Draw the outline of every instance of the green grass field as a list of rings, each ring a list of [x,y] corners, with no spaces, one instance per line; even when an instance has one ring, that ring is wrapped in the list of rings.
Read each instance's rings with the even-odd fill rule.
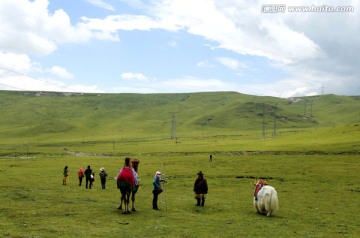
[[[5,113],[0,119],[0,205],[0,237],[207,237],[358,237],[360,233],[360,186],[358,180],[360,145],[360,97],[344,97],[332,95],[302,98],[297,103],[282,99],[225,93],[142,95],[121,94],[117,95],[74,95],[67,98],[60,93],[12,92],[0,92],[0,105]],[[123,165],[125,156],[140,159],[139,172],[141,183],[136,202],[137,211],[127,215],[118,210],[120,194],[113,179]],[[252,203],[255,177],[269,178],[270,183],[278,192],[280,209],[272,218],[256,214]],[[210,188],[205,207],[197,207],[192,189],[199,170],[204,172]],[[164,191],[160,196],[159,211],[152,210],[152,180],[156,170],[161,170],[167,180]],[[77,170],[90,164],[96,175],[94,189],[90,190],[78,186]],[[177,112],[176,138],[169,139],[169,131],[172,112]],[[109,175],[106,190],[101,189],[98,173],[103,166]],[[67,186],[62,185],[62,172],[65,165],[69,166],[70,176]],[[273,118],[277,118],[277,135],[273,136]],[[266,136],[263,135],[262,126],[266,126]],[[214,162],[208,162],[210,152]],[[278,106],[276,114],[274,105]]]
[[[357,181],[360,167],[358,155],[231,155],[225,153],[214,154],[213,162],[208,162],[208,153],[165,153],[156,155],[147,155],[146,153],[135,157],[141,160],[139,171],[141,186],[137,195],[136,205],[137,211],[125,216],[117,208],[120,196],[113,179],[123,164],[124,157],[76,156],[49,156],[29,158],[4,158],[0,160],[2,178],[1,182],[0,237],[78,237],[80,233],[90,237],[126,237],[128,233],[133,237],[291,237],[357,237],[360,231],[360,209],[358,205],[360,187]],[[273,218],[256,214],[252,204],[253,185],[254,177],[262,177],[271,178],[269,183],[277,189],[281,208]],[[98,175],[92,190],[86,190],[84,186],[78,187],[77,171],[79,167],[86,167],[89,163],[97,174],[103,165],[109,175],[106,190],[101,190]],[[192,189],[198,170],[202,170],[209,183],[209,193],[204,207],[196,207]],[[165,192],[160,195],[160,211],[152,210],[151,184],[154,173],[162,168],[168,181],[165,185]],[[70,177],[67,186],[62,186],[62,169],[66,164],[70,169]]]

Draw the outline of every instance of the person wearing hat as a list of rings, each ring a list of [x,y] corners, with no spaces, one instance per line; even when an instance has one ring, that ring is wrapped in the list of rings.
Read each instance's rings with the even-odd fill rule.
[[[195,182],[194,185],[195,198],[197,201],[196,207],[197,206],[204,206],[206,197],[206,195],[208,192],[208,188],[207,181],[204,177],[204,174],[201,172],[203,171],[200,171],[197,173],[198,177]]]
[[[101,169],[100,167],[100,172],[99,174],[101,182],[102,189],[105,189],[106,180],[107,174],[104,169],[103,166]]]
[[[153,181],[153,187],[152,192],[154,196],[153,197],[153,209],[155,210],[159,210],[157,203],[158,199],[158,195],[164,190],[162,190],[160,182],[164,182],[166,180],[162,180],[161,177],[161,172],[159,171],[158,170],[155,174]]]

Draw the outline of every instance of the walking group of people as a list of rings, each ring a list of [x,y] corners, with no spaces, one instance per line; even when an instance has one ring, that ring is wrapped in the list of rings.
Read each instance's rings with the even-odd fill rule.
[[[207,193],[208,193],[208,186],[207,181],[204,177],[202,170],[197,173],[198,176],[194,184],[193,190],[195,194],[194,198],[196,199],[196,206],[204,206]],[[166,180],[161,178],[161,172],[157,171],[153,179],[153,186],[152,191],[153,195],[152,206],[154,210],[159,210],[158,203],[158,197],[163,191],[161,184],[161,182],[166,182]],[[95,181],[94,174],[89,164],[85,170],[81,167],[78,172],[79,184],[81,187],[84,176],[86,180],[86,189],[92,189],[94,181]],[[131,159],[127,158],[128,160],[125,159],[125,163],[124,167],[120,170],[118,178],[122,170],[127,169],[133,174],[135,188],[139,188],[139,179],[137,171],[138,160],[135,160],[136,170],[132,167],[133,163],[130,164],[130,160]],[[102,166],[99,173],[102,189],[105,189],[107,174]],[[63,185],[66,185],[67,180],[69,172],[68,167],[69,166],[65,166],[64,171]],[[118,183],[118,188],[120,188],[119,185]]]
[[[84,176],[86,181],[85,187],[86,185],[86,189],[92,189],[93,185],[95,181],[95,175],[90,166],[91,165],[88,165],[86,170],[82,169],[84,168],[79,168],[78,172],[79,186],[82,186],[82,183]],[[102,189],[105,189],[107,174],[102,166],[99,173]],[[65,166],[64,169],[63,176],[64,174],[63,181],[63,185],[66,185],[67,183],[68,178],[69,174],[69,170],[68,166]]]

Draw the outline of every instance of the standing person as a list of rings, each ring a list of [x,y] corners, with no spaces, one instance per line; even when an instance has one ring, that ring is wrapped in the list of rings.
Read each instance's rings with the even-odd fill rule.
[[[66,185],[67,184],[68,172],[68,166],[65,166],[63,172],[63,185]]]
[[[103,166],[101,169],[100,167],[100,172],[99,174],[101,182],[102,188],[103,189],[105,189],[106,180],[107,174],[104,169]]]
[[[88,165],[86,170],[85,171],[86,185],[86,189],[88,189],[88,184],[89,186],[90,190],[92,185],[91,181],[92,169],[91,170],[90,165]]]
[[[201,172],[203,171],[200,171],[197,173],[198,177],[195,182],[194,185],[195,198],[197,201],[196,207],[197,206],[204,206],[206,197],[206,195],[208,192],[208,188],[207,181],[204,177],[204,174]]]
[[[79,184],[79,186],[81,186],[84,175],[85,177],[84,173],[84,169],[82,168],[80,168],[78,172]]]
[[[131,169],[133,173],[134,177],[135,187],[132,191],[131,193],[132,207],[131,211],[136,211],[135,206],[135,196],[139,188],[139,183],[140,179],[137,172],[138,170],[139,165],[140,161],[137,159],[131,159]]]
[[[212,162],[212,153],[210,153],[209,160],[209,162]]]
[[[139,186],[139,180],[140,180],[137,172],[138,168],[138,164],[141,162],[137,159],[132,159],[131,162],[131,171],[132,171],[134,176],[135,186],[137,189]]]
[[[158,170],[155,174],[153,181],[153,188],[152,192],[154,196],[153,197],[153,209],[155,210],[159,210],[157,203],[158,199],[158,195],[164,190],[162,190],[160,182],[164,182],[166,180],[162,180],[161,177],[161,172],[159,171]]]

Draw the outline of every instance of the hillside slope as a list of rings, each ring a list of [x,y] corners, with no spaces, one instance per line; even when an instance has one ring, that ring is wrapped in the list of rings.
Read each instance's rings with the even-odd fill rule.
[[[288,130],[327,127],[359,123],[360,119],[360,97],[354,97],[329,95],[288,99],[269,97],[260,97],[231,92],[192,93],[174,94],[87,94],[44,92],[28,92],[0,91],[0,106],[3,113],[0,119],[1,138],[34,137],[32,136],[54,137],[65,134],[115,137],[124,135],[136,137],[159,136],[169,136],[172,129],[174,133],[176,125],[176,135],[184,135],[188,133],[200,133],[204,132],[220,134],[232,133],[240,131],[262,131],[262,129],[273,130],[275,123],[278,130]]]

